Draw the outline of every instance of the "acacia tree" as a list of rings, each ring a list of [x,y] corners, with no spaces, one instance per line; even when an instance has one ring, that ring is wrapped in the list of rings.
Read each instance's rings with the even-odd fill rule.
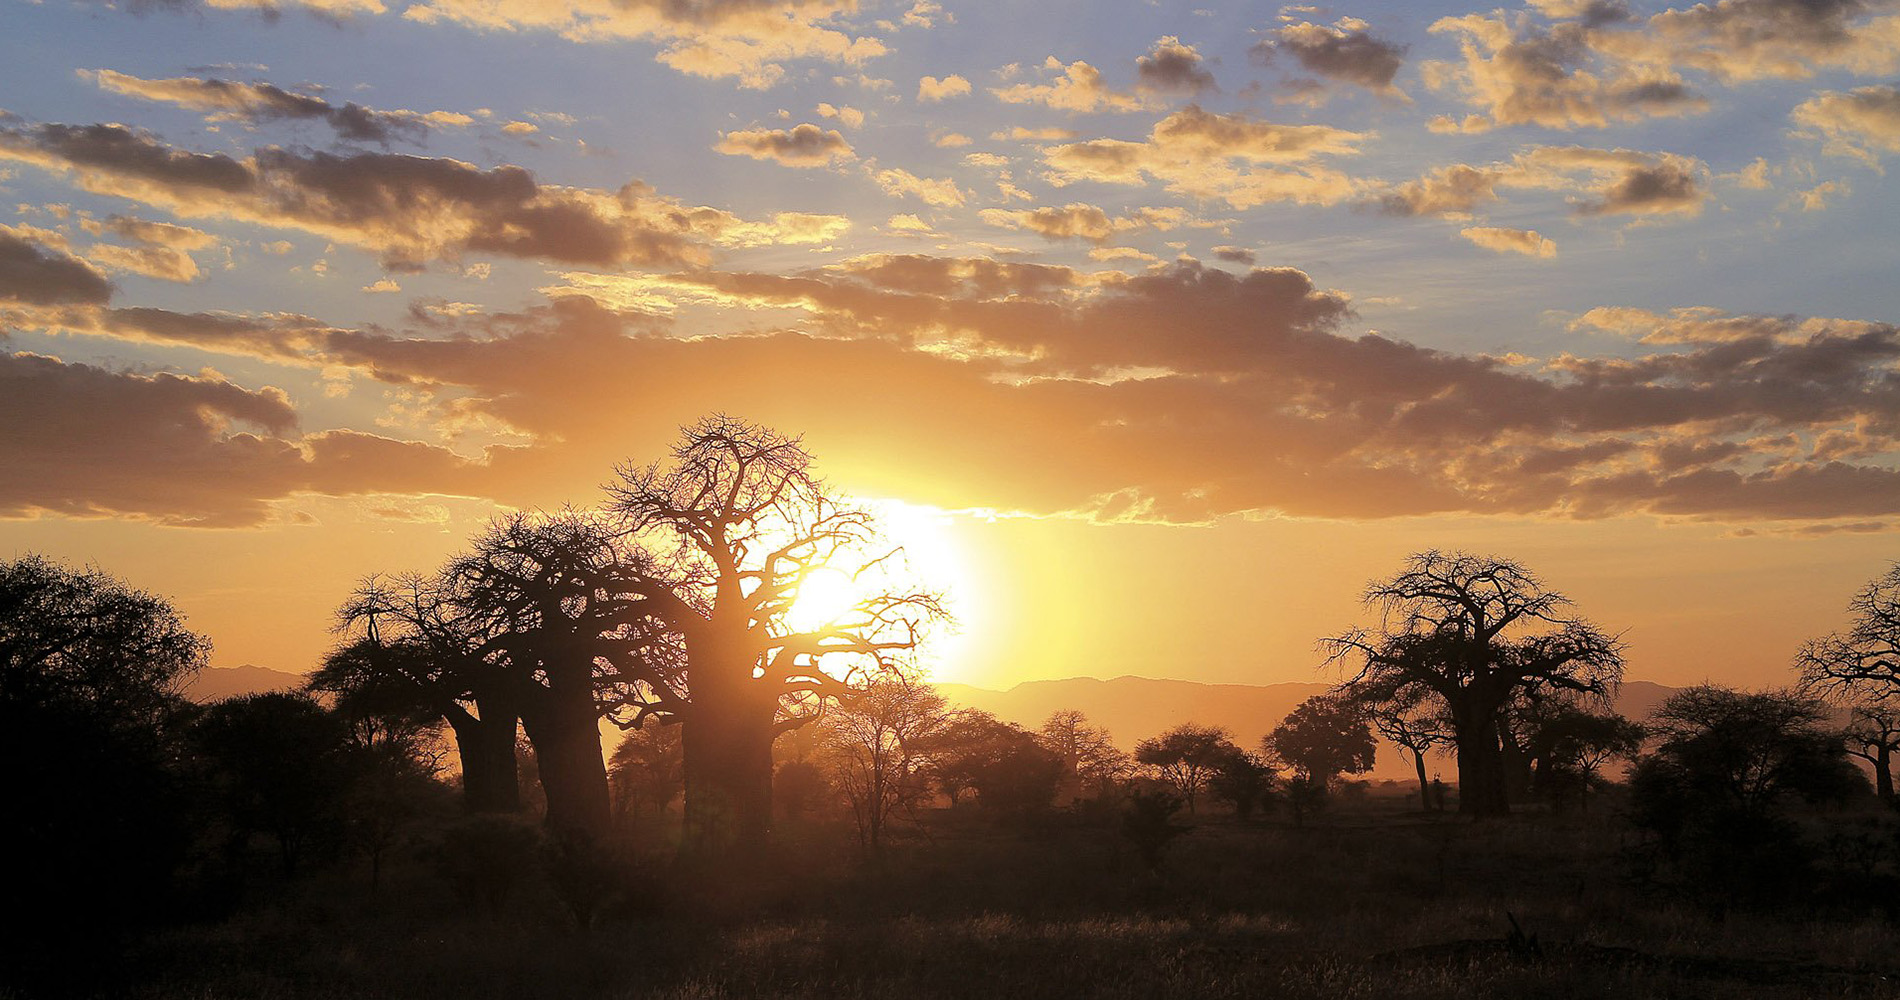
[[[1453,732],[1440,707],[1435,705],[1428,708],[1421,705],[1422,692],[1416,690],[1410,696],[1400,699],[1374,699],[1366,704],[1367,720],[1379,735],[1409,753],[1414,761],[1422,808],[1429,811],[1432,807],[1425,762],[1426,755],[1439,748],[1454,745]]]
[[[892,820],[911,811],[930,792],[933,752],[952,716],[945,699],[921,681],[894,673],[876,678],[823,720],[822,756],[850,804],[858,828],[861,846],[872,855],[881,851]]]
[[[1349,690],[1360,687],[1398,697],[1420,692],[1443,703],[1451,723],[1458,757],[1460,812],[1476,816],[1502,815],[1509,811],[1499,717],[1520,692],[1544,689],[1565,690],[1607,697],[1622,675],[1621,642],[1586,620],[1567,614],[1571,603],[1518,563],[1502,558],[1432,550],[1410,556],[1405,569],[1390,579],[1374,581],[1363,595],[1364,605],[1379,612],[1379,623],[1320,640],[1330,663],[1357,660],[1360,668],[1344,685]]]
[[[1227,760],[1241,752],[1233,742],[1229,731],[1224,728],[1185,723],[1165,732],[1137,743],[1135,761],[1154,770],[1187,804],[1190,814],[1194,813],[1199,793]]]
[[[873,516],[832,494],[813,470],[813,458],[799,440],[726,416],[712,416],[684,430],[667,463],[620,466],[605,490],[626,531],[664,553],[666,578],[630,586],[672,644],[682,669],[665,684],[633,684],[622,701],[622,724],[637,725],[655,713],[677,717],[683,728],[685,811],[682,852],[718,854],[763,842],[771,820],[772,743],[780,733],[815,719],[827,702],[852,695],[864,682],[916,647],[922,627],[942,613],[936,596],[920,590],[867,588],[897,557],[871,555],[879,542]],[[805,582],[824,569],[843,573],[869,592],[830,621],[812,627],[793,623],[792,609]]]

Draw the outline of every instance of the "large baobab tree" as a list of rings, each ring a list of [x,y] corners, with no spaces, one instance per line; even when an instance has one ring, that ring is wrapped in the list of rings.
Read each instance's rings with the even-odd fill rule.
[[[830,492],[813,470],[813,458],[799,440],[726,416],[713,416],[685,429],[667,462],[621,466],[605,489],[625,531],[654,547],[668,578],[635,589],[669,638],[685,669],[664,686],[638,686],[622,700],[622,720],[630,727],[657,713],[677,717],[682,729],[686,789],[683,852],[713,856],[756,844],[767,835],[771,816],[772,743],[778,734],[813,719],[827,699],[847,698],[917,645],[922,626],[942,613],[936,596],[922,590],[873,586],[896,557],[878,553],[879,538],[873,516]],[[802,589],[820,574],[843,574],[858,595],[821,622],[793,613]]]
[[[1362,686],[1385,697],[1405,697],[1417,691],[1442,702],[1451,721],[1457,752],[1461,813],[1478,816],[1502,815],[1509,811],[1499,718],[1518,694],[1549,689],[1607,697],[1622,677],[1621,641],[1569,612],[1570,602],[1518,563],[1506,559],[1455,552],[1428,551],[1410,556],[1403,571],[1391,578],[1372,582],[1363,596],[1364,605],[1379,612],[1379,623],[1320,640],[1330,662],[1357,662],[1358,669],[1345,685],[1348,690]]]
[[[440,574],[394,576],[370,575],[338,610],[338,630],[353,638],[329,653],[310,681],[310,689],[331,695],[341,703],[356,704],[385,713],[414,712],[446,721],[453,735],[461,770],[465,805],[472,812],[509,813],[522,808],[515,752],[521,704],[513,679],[504,674],[502,665],[485,655],[484,622],[465,611],[453,588],[453,580]]]

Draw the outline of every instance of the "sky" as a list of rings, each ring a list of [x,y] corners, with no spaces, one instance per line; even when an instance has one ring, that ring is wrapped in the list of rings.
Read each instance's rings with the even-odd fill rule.
[[[1900,1],[1722,0],[1693,6],[1554,0],[1498,8],[1437,2],[1328,5],[780,0],[0,0],[0,558],[32,552],[100,568],[167,597],[215,644],[213,663],[308,671],[332,644],[332,612],[362,575],[437,567],[498,511],[597,502],[617,463],[658,460],[683,426],[719,411],[802,436],[831,484],[873,506],[958,614],[927,654],[938,677],[988,686],[1085,674],[1254,683],[1324,679],[1314,641],[1360,621],[1359,592],[1421,549],[1460,549],[1518,559],[1624,642],[1632,678],[1779,685],[1801,640],[1842,626],[1846,599],[1900,555],[1900,181]]]

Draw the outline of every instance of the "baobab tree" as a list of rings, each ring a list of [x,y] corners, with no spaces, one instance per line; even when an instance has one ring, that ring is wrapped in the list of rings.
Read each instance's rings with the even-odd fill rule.
[[[937,596],[921,589],[874,586],[900,555],[879,552],[880,539],[871,513],[845,502],[826,487],[801,441],[734,418],[713,415],[684,430],[667,463],[620,466],[605,490],[625,532],[651,546],[661,559],[664,576],[628,591],[643,597],[684,671],[664,685],[636,685],[621,702],[621,723],[637,726],[654,714],[675,716],[683,728],[685,811],[682,851],[689,854],[719,854],[761,843],[770,829],[773,741],[779,734],[814,719],[828,701],[850,697],[917,647],[923,628],[943,613]],[[821,573],[847,578],[857,595],[815,624],[794,611],[802,589]]]
[[[1395,698],[1419,692],[1442,703],[1451,722],[1457,752],[1461,813],[1477,816],[1503,815],[1509,811],[1499,717],[1519,693],[1549,689],[1608,697],[1621,678],[1623,667],[1620,639],[1569,613],[1570,602],[1516,562],[1496,557],[1433,550],[1410,556],[1403,571],[1391,578],[1372,582],[1362,602],[1379,613],[1379,623],[1320,640],[1330,664],[1357,661],[1358,669],[1345,685],[1348,691],[1361,686]]]
[[[386,713],[417,712],[446,722],[453,736],[462,775],[464,805],[474,813],[512,813],[522,808],[515,746],[520,717],[519,696],[502,665],[484,656],[483,622],[465,612],[453,591],[453,581],[440,574],[370,575],[339,609],[337,630],[353,638],[328,654],[309,682],[309,689]]]
[[[610,822],[610,798],[598,721],[616,710],[619,692],[637,687],[644,694],[671,690],[673,662],[666,654],[668,627],[652,614],[656,594],[673,604],[664,572],[647,554],[599,517],[571,510],[552,514],[517,513],[496,519],[446,571],[467,614],[479,623],[482,656],[509,678],[547,800],[547,823],[558,832],[604,837]]]

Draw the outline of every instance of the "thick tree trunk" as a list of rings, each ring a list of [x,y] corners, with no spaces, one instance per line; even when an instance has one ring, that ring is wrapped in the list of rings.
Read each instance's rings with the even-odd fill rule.
[[[757,849],[764,844],[770,832],[773,770],[771,753],[776,702],[748,685],[736,691],[697,690],[690,715],[682,723],[685,784],[685,799],[681,854],[709,859]]]
[[[1413,754],[1415,761],[1422,810],[1431,811],[1431,805],[1423,750],[1413,750]]]
[[[535,754],[539,775],[547,803],[546,826],[560,835],[579,834],[599,840],[608,835],[611,819],[610,798],[597,725],[591,706],[584,714],[571,711],[523,717]]]
[[[1876,786],[1877,794],[1882,801],[1892,803],[1895,797],[1893,783],[1890,747],[1883,745],[1878,748],[1875,762]]]
[[[1503,816],[1509,813],[1504,762],[1495,713],[1482,711],[1455,720],[1459,782],[1459,813],[1475,817]]]
[[[516,734],[518,720],[514,713],[501,710],[491,704],[479,706],[483,716],[477,718],[465,712],[450,714],[449,720],[455,737],[463,775],[464,807],[475,813],[515,813],[521,809],[518,766],[516,756]]]

